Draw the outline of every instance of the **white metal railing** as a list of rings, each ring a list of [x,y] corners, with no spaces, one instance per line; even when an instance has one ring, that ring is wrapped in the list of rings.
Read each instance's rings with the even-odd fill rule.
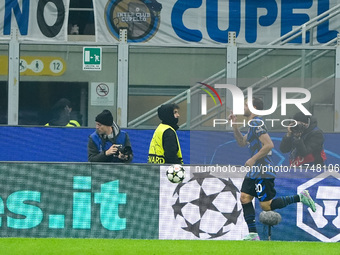
[[[306,32],[311,31],[316,27],[334,17],[340,14],[340,3],[332,8],[310,20],[304,24],[294,29],[288,33],[275,40],[268,44],[266,48],[256,50],[245,57],[237,61],[237,69],[239,70],[269,53],[275,49],[280,48],[278,46],[282,46],[300,36],[303,38],[303,43],[306,47]],[[249,87],[255,87],[266,82],[268,78],[273,77],[281,73],[283,73],[272,82],[277,81],[301,68],[303,66],[293,67],[299,62],[301,62],[301,57],[291,63],[268,76],[253,84]],[[179,103],[186,100],[189,102],[192,95],[200,91],[201,84],[197,83],[196,85],[163,103]],[[128,127],[136,127],[151,119],[157,115],[158,106],[138,117],[128,123]],[[226,77],[226,69],[223,69],[203,81],[203,83],[214,83],[214,81],[222,79]],[[187,123],[182,125],[181,127],[190,127],[190,121],[195,121],[202,116],[197,116],[193,118],[187,118]],[[330,41],[321,46],[329,46],[337,42],[337,38],[335,38]],[[254,93],[259,91],[271,85],[272,81],[254,91]],[[208,119],[204,119],[197,123],[192,127],[199,125],[199,123],[206,121]],[[317,57],[313,57],[314,60],[327,53],[322,53]],[[313,45],[312,38],[310,38],[310,45]],[[208,113],[212,111],[217,107],[213,107],[208,112]],[[316,52],[316,50],[308,54],[312,55]],[[312,86],[319,86],[323,82],[314,85]],[[276,46],[272,48],[267,48],[271,46]],[[291,69],[290,72],[286,70]],[[206,118],[212,118],[210,116]]]
[[[302,57],[295,60],[284,67],[278,70],[256,82],[244,89],[243,92],[244,94],[248,88],[252,88],[259,87],[253,90],[254,94],[276,83],[280,80],[299,70],[302,66],[301,61],[302,61]],[[312,57],[309,59],[303,64],[307,65],[327,54],[331,50],[323,50],[320,54],[318,50],[312,50],[304,57],[307,58]],[[215,106],[210,109],[207,113],[215,112],[215,115],[211,115],[204,119],[200,121],[195,123],[201,116],[197,116],[190,121],[195,122],[190,124],[191,128],[194,128],[198,126],[202,123],[212,118],[218,114],[215,110],[220,106]],[[334,74],[308,88],[312,90],[317,87],[322,85],[335,75]],[[337,42],[337,38],[335,38],[323,45],[326,46],[330,45]],[[187,124],[183,124],[180,128],[184,128]],[[226,101],[222,101],[223,105]],[[294,98],[296,97],[291,97]]]

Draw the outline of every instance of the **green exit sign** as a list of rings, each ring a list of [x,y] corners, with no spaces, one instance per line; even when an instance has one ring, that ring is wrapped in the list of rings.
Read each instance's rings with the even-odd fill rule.
[[[95,70],[100,71],[102,67],[101,62],[102,64],[102,48],[100,47],[83,47],[83,70]]]

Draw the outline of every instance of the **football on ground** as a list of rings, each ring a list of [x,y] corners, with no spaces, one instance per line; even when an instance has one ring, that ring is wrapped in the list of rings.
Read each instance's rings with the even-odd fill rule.
[[[168,180],[173,183],[179,183],[183,181],[185,177],[185,170],[181,165],[177,164],[172,164],[174,165],[170,165],[167,170],[166,173]]]

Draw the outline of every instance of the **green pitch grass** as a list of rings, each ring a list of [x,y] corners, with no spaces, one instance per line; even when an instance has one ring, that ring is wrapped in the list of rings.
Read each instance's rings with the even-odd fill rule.
[[[296,242],[264,241],[257,242],[249,241],[202,241],[180,240],[142,240],[120,239],[59,239],[43,238],[39,239],[33,238],[0,238],[0,254],[3,255],[61,255],[121,255],[141,255],[192,254],[196,255],[207,254],[211,255],[228,254],[245,254],[249,255],[264,254],[283,254],[287,255],[295,254],[304,255],[325,254],[329,255],[336,254],[340,254],[340,243],[304,242]]]

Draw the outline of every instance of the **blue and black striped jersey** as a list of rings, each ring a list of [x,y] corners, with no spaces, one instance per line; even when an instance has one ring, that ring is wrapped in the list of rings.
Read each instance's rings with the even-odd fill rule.
[[[262,147],[262,143],[259,139],[260,136],[267,133],[267,129],[263,121],[260,117],[255,117],[249,122],[249,126],[247,136],[248,147],[251,155],[251,157],[257,153],[259,152]],[[257,178],[261,176],[261,170],[262,166],[271,166],[273,165],[272,160],[270,155],[266,155],[266,156],[258,160],[257,160],[252,169],[252,171],[247,173],[247,177],[253,178]],[[275,177],[275,173],[267,173],[268,177],[270,176]]]

